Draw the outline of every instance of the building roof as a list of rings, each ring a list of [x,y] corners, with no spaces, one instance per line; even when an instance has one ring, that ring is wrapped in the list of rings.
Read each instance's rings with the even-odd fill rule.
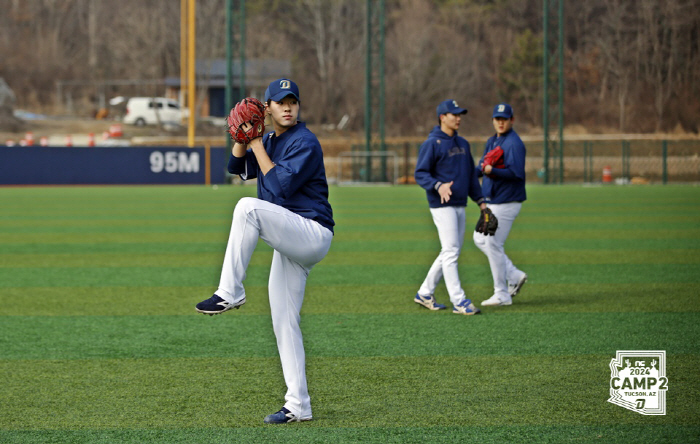
[[[272,81],[276,79],[290,76],[291,72],[291,63],[289,60],[273,59],[249,59],[245,61],[245,82],[247,87],[266,87]],[[226,84],[226,59],[213,59],[211,60],[198,60],[196,63],[196,72],[197,82],[207,84],[211,87],[224,87]],[[240,60],[232,60],[232,82],[233,86],[238,86],[240,82]],[[180,86],[180,77],[169,77],[165,79],[165,86],[176,87]]]

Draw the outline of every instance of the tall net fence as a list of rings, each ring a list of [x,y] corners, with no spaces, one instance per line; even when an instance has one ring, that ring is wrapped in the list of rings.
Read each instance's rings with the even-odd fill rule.
[[[672,182],[700,182],[700,140],[629,140],[611,141],[603,140],[589,141],[565,141],[563,161],[564,166],[563,175],[564,182],[604,182],[615,180],[624,182],[629,181],[661,183]],[[548,159],[553,163],[558,159]]]
[[[398,169],[399,165],[397,152],[394,149],[365,151],[357,148],[352,151],[339,153],[337,157],[337,181],[338,185],[349,184],[377,183],[392,184],[400,183]]]
[[[548,183],[603,183],[607,182],[626,183],[700,183],[700,139],[669,140],[657,139],[629,139],[609,140],[564,140],[563,157],[548,156],[549,170]],[[368,153],[363,145],[352,145],[352,151],[339,154],[336,166],[337,182],[352,182],[415,183],[413,176],[421,142],[386,143],[386,151],[379,151],[376,145]],[[544,183],[545,176],[543,144],[541,139],[524,139],[527,150],[526,171],[528,183]],[[472,155],[477,163],[483,153],[484,140],[470,140]]]

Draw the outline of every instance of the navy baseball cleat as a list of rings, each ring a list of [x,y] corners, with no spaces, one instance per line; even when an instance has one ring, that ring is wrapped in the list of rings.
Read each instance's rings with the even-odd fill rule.
[[[269,424],[282,424],[286,423],[293,422],[307,421],[312,420],[312,417],[305,418],[301,418],[297,416],[292,413],[284,407],[282,409],[275,413],[269,415],[264,418],[264,423]]]
[[[464,299],[464,300],[453,306],[453,313],[457,314],[468,315],[472,315],[479,314],[480,310],[472,303],[470,299]]]
[[[245,298],[240,301],[236,303],[231,303],[227,301],[215,294],[212,297],[197,304],[195,309],[200,313],[212,315],[219,314],[231,309],[235,308],[237,309],[246,302]]]
[[[431,310],[439,310],[447,308],[445,305],[437,303],[433,296],[423,296],[417,293],[414,299],[414,302],[419,304]]]

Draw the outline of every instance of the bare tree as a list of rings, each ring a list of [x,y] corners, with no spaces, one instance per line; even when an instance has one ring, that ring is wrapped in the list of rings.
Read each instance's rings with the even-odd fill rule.
[[[364,51],[362,30],[364,26],[364,4],[355,0],[301,0],[284,12],[287,18],[282,22],[295,40],[301,53],[310,56],[297,66],[301,70],[300,74],[313,81],[316,99],[315,108],[320,111],[316,116],[316,120],[322,123],[339,121],[343,114],[357,115],[359,111],[357,105],[362,95],[354,82],[357,78],[357,72],[363,68]]]
[[[399,130],[405,131],[419,122],[421,126],[426,125],[433,126],[425,120],[434,115],[434,108],[439,101],[451,97],[457,99],[457,95],[451,87],[458,77],[449,72],[449,66],[461,63],[462,59],[444,53],[445,43],[454,41],[449,32],[435,23],[424,18],[435,15],[436,10],[430,1],[422,0],[412,0],[399,3],[393,12],[394,22],[387,34],[387,75],[389,79],[387,96],[391,98],[391,105],[388,109],[388,120],[396,123]],[[453,59],[448,66],[448,57]]]
[[[606,96],[608,86],[612,89],[617,96],[618,114],[618,127],[621,132],[626,131],[626,113],[633,84],[636,80],[636,70],[635,59],[639,55],[633,50],[638,37],[636,21],[632,19],[635,15],[634,11],[635,7],[625,0],[605,0],[605,12],[601,17],[601,24],[596,42],[601,54],[602,69],[605,77],[612,76],[613,80],[609,86],[608,82],[603,82],[603,88],[600,93],[601,100]]]
[[[661,131],[663,124],[663,120],[667,103],[674,91],[674,85],[678,83],[679,63],[683,45],[689,43],[681,40],[684,26],[688,22],[686,13],[690,10],[697,7],[697,4],[681,0],[669,0],[662,2],[651,0],[640,0],[638,8],[641,17],[641,27],[646,31],[640,34],[639,52],[646,52],[649,56],[641,60],[642,76],[654,93],[654,108],[656,115],[655,131]]]

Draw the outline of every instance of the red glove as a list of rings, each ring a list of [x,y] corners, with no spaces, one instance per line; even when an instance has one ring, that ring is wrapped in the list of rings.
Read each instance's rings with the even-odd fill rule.
[[[482,168],[490,164],[493,168],[505,168],[503,157],[503,151],[501,147],[497,146],[496,148],[488,152],[484,157]]]
[[[264,133],[265,129],[264,121],[265,117],[264,112],[264,105],[257,99],[249,97],[236,104],[230,113],[227,119],[228,131],[235,142],[242,144],[249,144],[253,138],[261,137]],[[251,124],[249,128],[245,129],[242,127],[247,124]]]

